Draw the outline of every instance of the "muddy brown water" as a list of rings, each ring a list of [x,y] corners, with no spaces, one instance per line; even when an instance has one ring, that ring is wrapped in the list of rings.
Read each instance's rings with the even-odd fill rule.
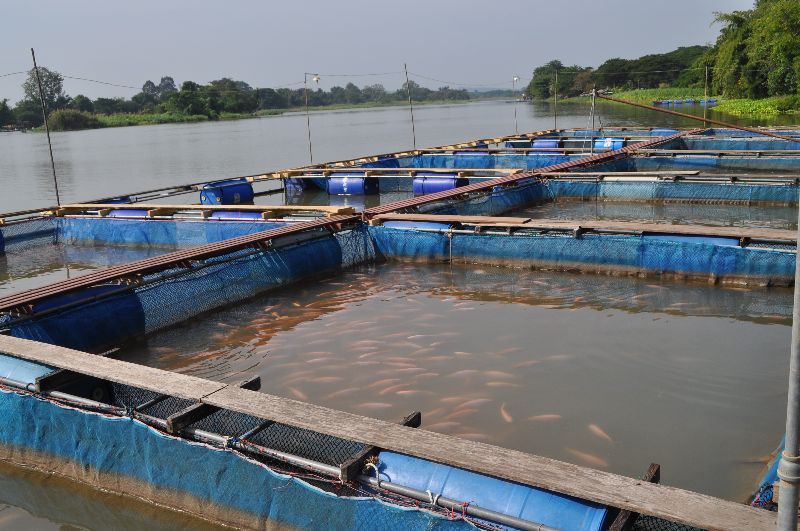
[[[262,376],[262,391],[386,420],[398,420],[415,409],[423,412],[423,428],[638,477],[652,461],[663,465],[663,483],[741,501],[751,492],[782,433],[790,328],[791,290],[734,290],[702,285],[627,278],[467,266],[384,264],[359,268],[319,282],[287,288],[164,331],[125,349],[125,359],[223,382],[254,374]]]

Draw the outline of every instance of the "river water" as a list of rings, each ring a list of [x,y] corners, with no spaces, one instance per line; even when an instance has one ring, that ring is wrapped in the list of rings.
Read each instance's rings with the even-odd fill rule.
[[[128,353],[143,363],[226,381],[247,372],[262,375],[263,390],[393,421],[418,408],[428,428],[634,476],[641,475],[651,461],[662,463],[665,483],[742,501],[763,470],[765,457],[780,440],[786,388],[791,290],[740,290],[633,279],[479,268],[386,264],[357,270],[299,289],[287,289],[162,332],[128,348]],[[188,182],[264,172],[309,162],[304,114],[228,122],[135,127],[53,134],[54,150],[63,202],[71,202]],[[0,468],[0,521],[0,529],[109,528],[108,514],[134,514],[132,528],[198,527],[199,523],[132,506],[127,502],[55,483],[41,476]],[[407,108],[385,108],[312,113],[313,158],[318,162],[410,148],[413,142]],[[55,199],[44,134],[0,134],[0,212],[52,205]],[[465,105],[425,106],[414,109],[418,147],[513,133],[513,103],[490,102]],[[611,219],[663,219],[717,224],[718,214],[658,209],[642,213],[587,205],[553,205],[525,215]],[[690,120],[613,105],[600,105],[599,120],[606,126],[690,126]],[[789,212],[729,211],[722,223],[794,229]],[[520,132],[553,127],[551,105],[517,104]],[[560,105],[559,127],[586,127],[589,108],[583,104]],[[91,259],[79,252],[70,262],[83,271],[140,256],[134,251]],[[37,276],[63,278],[57,254],[71,252],[56,246],[40,258]],[[11,277],[0,280],[10,290],[25,288],[25,280]]]

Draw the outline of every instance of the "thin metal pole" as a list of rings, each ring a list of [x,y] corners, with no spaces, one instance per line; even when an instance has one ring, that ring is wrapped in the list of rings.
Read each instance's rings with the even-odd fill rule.
[[[406,63],[404,63],[405,76],[407,81],[406,86],[411,118],[412,130],[413,149],[416,150],[416,144],[415,125],[412,99],[411,95],[409,77]]]
[[[517,103],[516,90],[515,85],[517,80],[517,76],[512,76],[512,94],[514,98],[513,104],[514,108],[514,114],[515,134],[519,134],[518,128],[517,113]]]
[[[307,78],[308,74],[304,72],[304,81],[305,103],[305,110],[307,121],[307,132],[308,140],[309,156],[310,164],[313,164],[313,156],[311,135],[310,122],[310,116],[308,104],[308,95]]]
[[[705,69],[705,75],[704,94],[704,98],[705,102],[703,106],[703,110],[704,128],[708,125],[706,121],[707,117],[708,101],[708,67],[706,64]]]
[[[31,48],[32,57],[38,88],[44,123],[46,130],[52,172],[56,197],[57,206],[61,205],[58,185],[55,167],[48,121],[46,108],[41,81],[36,61],[34,49]]]
[[[555,84],[554,97],[554,130],[558,130],[557,124],[558,112],[557,108],[558,102],[558,71],[556,68],[555,73],[555,81],[554,86]]]
[[[777,473],[780,480],[780,485],[778,509],[778,531],[793,531],[797,530],[798,504],[800,497],[800,257],[796,256],[793,313],[787,406],[785,443]],[[798,237],[797,248],[800,249],[800,229],[798,229]],[[800,208],[798,208],[798,220],[800,223]]]
[[[590,153],[593,154],[594,139],[595,119],[596,90],[596,86],[593,86],[592,92],[591,109],[591,118],[590,141]]]

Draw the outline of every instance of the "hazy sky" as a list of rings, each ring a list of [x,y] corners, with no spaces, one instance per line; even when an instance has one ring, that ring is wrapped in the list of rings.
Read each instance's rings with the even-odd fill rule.
[[[304,72],[320,72],[322,89],[351,81],[358,85],[381,83],[391,90],[401,85],[403,62],[407,62],[411,73],[470,87],[508,86],[515,74],[528,79],[533,68],[556,57],[566,64],[594,66],[611,57],[634,58],[644,54],[669,51],[679,46],[712,43],[719,29],[713,24],[714,12],[752,8],[753,0],[611,0],[594,1],[486,0],[413,0],[385,2],[359,0],[323,1],[269,1],[139,0],[130,2],[91,0],[6,0],[0,4],[4,24],[0,40],[0,75],[31,68],[30,47],[35,47],[39,64],[69,75],[140,87],[147,78],[157,82],[162,75],[172,75],[178,84],[188,79],[204,83],[225,76],[244,80],[254,86],[271,87],[302,82]],[[130,97],[137,91],[68,79],[64,86],[70,95]],[[0,98],[21,99],[23,75],[0,77]],[[359,74],[393,72],[382,76],[340,77],[329,74]],[[416,77],[420,84],[435,88],[445,83]]]

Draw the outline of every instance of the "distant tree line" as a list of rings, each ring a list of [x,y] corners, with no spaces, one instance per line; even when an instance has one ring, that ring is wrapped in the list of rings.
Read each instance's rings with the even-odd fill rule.
[[[586,67],[578,65],[566,66],[556,59],[535,69],[532,78],[524,92],[527,97],[535,99],[551,99],[556,91],[555,82],[557,71],[558,81],[557,94],[561,97],[573,97],[590,91],[593,87],[622,89],[655,88],[666,86],[689,86],[703,77],[703,73],[693,70],[697,61],[708,53],[711,48],[704,46],[682,47],[668,53],[646,55],[636,59],[613,58],[606,61],[597,68]]]
[[[77,125],[78,117],[66,111],[98,115],[167,113],[190,116],[204,116],[210,119],[216,119],[227,114],[252,114],[265,110],[297,108],[305,105],[306,88],[254,88],[244,81],[222,78],[204,85],[191,81],[185,81],[178,87],[172,77],[164,75],[157,84],[150,80],[144,83],[141,91],[129,99],[100,97],[93,100],[81,94],[71,97],[64,92],[62,75],[46,68],[39,67],[47,111],[59,111],[59,118],[66,117],[71,125]],[[308,106],[321,107],[333,105],[382,104],[407,100],[407,87],[414,102],[467,100],[471,97],[466,89],[455,89],[445,86],[435,90],[423,87],[411,80],[394,91],[388,91],[381,83],[360,87],[348,82],[344,87],[334,86],[327,90],[308,87]],[[0,125],[17,124],[25,126],[40,126],[43,121],[35,73],[32,69],[23,85],[25,97],[11,109],[7,99],[0,100]]]
[[[609,59],[595,69],[578,65],[564,66],[559,60],[554,60],[534,70],[532,79],[525,91],[527,98],[552,98],[555,92],[566,98],[590,91],[592,87],[623,89],[670,87],[704,87],[707,68],[709,91],[730,98],[763,98],[773,96],[800,95],[800,0],[756,0],[753,9],[716,14],[716,21],[723,25],[714,46],[697,46],[683,47],[667,53],[647,55],[636,59]],[[558,87],[555,87],[555,72],[558,72]]]

